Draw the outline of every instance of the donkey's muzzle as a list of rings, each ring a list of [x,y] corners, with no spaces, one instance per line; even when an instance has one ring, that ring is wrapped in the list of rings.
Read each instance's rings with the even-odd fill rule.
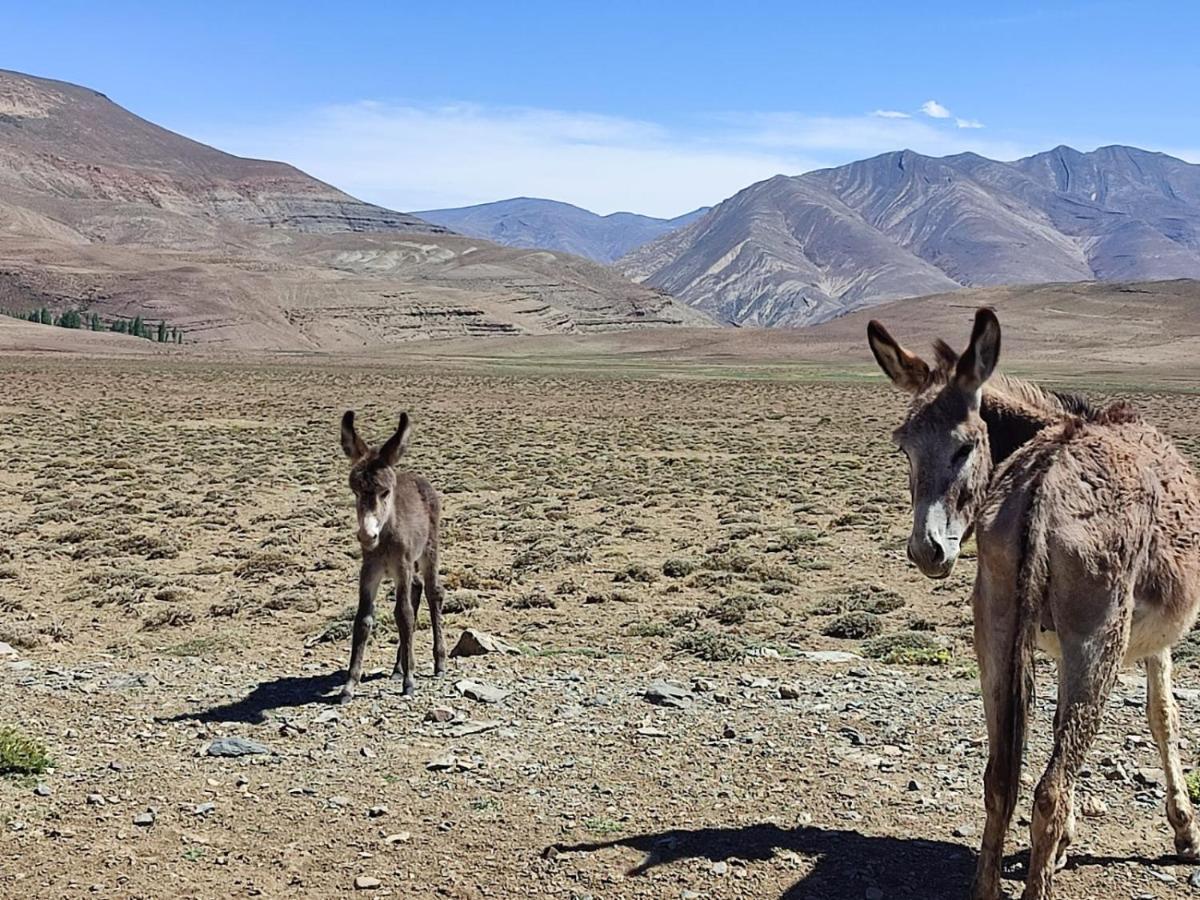
[[[907,556],[926,577],[933,579],[944,579],[951,574],[959,553],[959,546],[957,542],[950,548],[935,538],[927,538],[923,540],[916,540],[910,536],[907,546]]]

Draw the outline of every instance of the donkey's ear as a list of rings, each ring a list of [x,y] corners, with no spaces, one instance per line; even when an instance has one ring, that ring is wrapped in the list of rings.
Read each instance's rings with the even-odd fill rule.
[[[868,326],[868,341],[876,360],[883,371],[896,386],[911,394],[919,393],[927,384],[931,375],[929,366],[918,356],[906,350],[894,340],[881,323],[872,319]]]
[[[341,425],[341,445],[346,455],[352,462],[356,462],[368,452],[368,447],[358,434],[355,427],[355,412],[348,411],[343,414]]]
[[[392,466],[396,463],[407,447],[411,430],[409,417],[407,412],[402,412],[397,430],[380,449],[380,457],[385,465]]]
[[[971,394],[976,394],[995,371],[999,359],[1001,344],[1001,330],[997,315],[989,308],[984,307],[977,310],[969,346],[959,359],[955,369],[955,380],[962,389]]]

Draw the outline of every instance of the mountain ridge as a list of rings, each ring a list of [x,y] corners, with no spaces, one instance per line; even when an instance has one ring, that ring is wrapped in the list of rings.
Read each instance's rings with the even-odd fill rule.
[[[708,208],[701,208],[670,219],[665,219],[624,211],[601,215],[573,204],[550,199],[523,196],[464,207],[419,211],[417,216],[463,234],[488,239],[508,246],[557,250],[573,253],[602,263],[610,263],[638,247],[660,236],[685,226],[706,212]]]
[[[1082,281],[1143,281],[1200,277],[1200,167],[1165,154],[1110,144],[1086,153],[1062,146],[1012,162],[995,161],[971,152],[935,158],[904,149],[797,176],[776,176],[743,189],[688,226],[637,249],[617,262],[617,267],[636,280],[665,290],[727,323],[761,325],[810,325],[879,303],[967,287]]]

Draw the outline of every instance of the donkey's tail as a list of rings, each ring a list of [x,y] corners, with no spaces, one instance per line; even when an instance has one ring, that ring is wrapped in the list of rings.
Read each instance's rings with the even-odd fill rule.
[[[1027,511],[1017,589],[1018,612],[1011,665],[1010,729],[1007,762],[1005,805],[1007,815],[1011,816],[1018,799],[1021,770],[1029,717],[1036,690],[1034,653],[1048,591],[1049,575],[1046,516],[1042,500],[1043,471],[1034,478],[1031,501]]]

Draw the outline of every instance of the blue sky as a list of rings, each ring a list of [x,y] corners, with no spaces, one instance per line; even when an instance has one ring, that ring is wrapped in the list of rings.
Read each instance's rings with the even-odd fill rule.
[[[718,201],[757,179],[832,165],[903,147],[937,155],[969,150],[1007,159],[1065,143],[1084,149],[1124,142],[1200,161],[1200,52],[1200,4],[1177,2],[1014,3],[698,2],[471,2],[151,4],[118,3],[10,3],[5,10],[0,66],[92,86],[143,117],[234,153],[284,159],[365,199],[408,210],[481,202],[516,195],[551,196],[605,213],[623,209],[668,216]]]

